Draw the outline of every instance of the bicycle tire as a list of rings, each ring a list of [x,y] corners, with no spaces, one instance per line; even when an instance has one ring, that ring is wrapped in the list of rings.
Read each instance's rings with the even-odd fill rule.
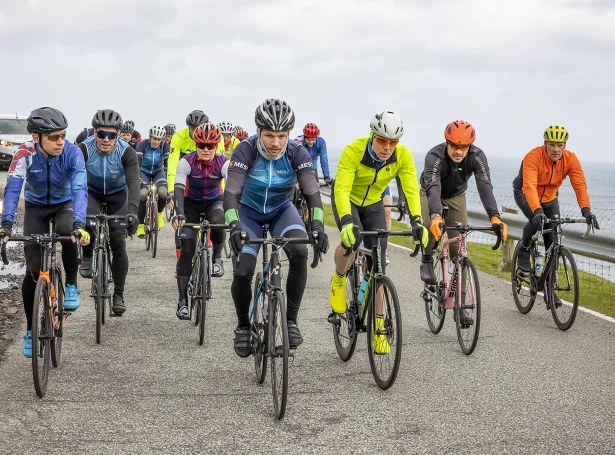
[[[517,265],[518,259],[518,253],[521,247],[521,242],[519,241],[514,251],[511,269],[511,278],[512,292],[515,304],[519,312],[523,314],[529,313],[533,307],[536,299],[536,281],[532,271],[526,272],[519,270]],[[527,298],[527,302],[523,302],[521,292],[525,283],[529,296],[522,296]],[[534,263],[533,256],[534,258],[534,248],[532,247],[531,259],[530,264]]]
[[[567,247],[561,246],[556,251],[556,258],[562,257],[566,259],[569,263],[573,278],[574,290],[571,308],[569,316],[564,321],[559,318],[558,314],[562,308],[567,308],[568,304],[563,304],[557,309],[554,303],[554,283],[558,283],[558,276],[559,262],[557,259],[549,271],[549,283],[548,290],[552,316],[556,325],[560,330],[565,331],[569,329],[573,324],[576,318],[579,302],[579,278],[576,263],[570,250]],[[569,301],[568,298],[564,299]]]
[[[205,324],[207,309],[207,303],[209,284],[209,261],[205,260],[209,256],[204,253],[204,256],[201,261],[202,265],[200,273],[201,279],[201,292],[199,318],[199,345],[203,345],[204,341],[205,328]]]
[[[150,227],[151,223],[150,210],[151,205],[149,202],[149,198],[146,204],[146,218],[144,221],[145,231],[145,235],[146,251],[149,251],[151,246],[151,231]]]
[[[402,322],[398,296],[394,285],[391,279],[387,276],[379,276],[376,281],[376,295],[382,286],[386,302],[386,312],[383,324],[383,329],[377,329],[381,332],[385,329],[390,352],[386,354],[377,354],[375,351],[374,341],[372,337],[372,333],[376,328],[376,315],[375,310],[376,302],[369,301],[368,322],[369,333],[367,337],[368,341],[368,347],[369,361],[373,376],[377,384],[381,389],[385,390],[391,387],[394,383],[398,374],[401,357],[402,347]],[[384,363],[385,359],[391,367],[388,376],[381,375],[381,371],[378,367],[377,363]],[[393,359],[388,358],[392,355]]]
[[[103,279],[105,295],[103,301],[102,325],[105,325],[106,321],[106,316],[107,312],[106,309],[108,300],[109,318],[112,314],[112,297],[114,293],[114,285],[112,273],[111,269],[112,257],[112,253],[111,249],[109,245],[107,245],[106,250],[106,255],[105,259]]]
[[[339,324],[332,324],[334,342],[338,355],[342,361],[346,362],[350,360],[354,353],[358,336],[357,319],[361,315],[357,315],[358,309],[357,296],[355,282],[355,267],[353,266],[348,271],[346,277],[346,291],[347,309],[346,313],[342,315],[336,314],[335,317],[339,322]]]
[[[153,218],[153,224],[152,222],[153,227],[151,231],[152,239],[152,258],[156,257],[157,250],[158,228],[158,220],[157,213],[154,209],[154,205],[152,203],[152,208],[151,210],[153,214],[152,216]]]
[[[256,379],[257,384],[261,384],[265,381],[267,369],[267,359],[266,350],[268,345],[266,341],[268,333],[268,328],[265,322],[265,310],[264,305],[266,296],[263,289],[260,289],[260,296],[257,302],[253,303],[257,306],[254,310],[252,321],[252,332],[253,354]],[[255,298],[259,291],[260,284],[262,279],[262,273],[258,272],[256,276],[253,296]]]
[[[164,214],[165,212],[165,217],[168,223],[169,222],[170,222],[172,218],[173,215],[171,209],[170,211],[165,203]]]
[[[95,335],[96,344],[101,344],[102,329],[103,321],[105,317],[105,287],[104,278],[105,260],[103,250],[99,249],[96,255],[96,276],[94,277],[96,290],[95,297],[96,322]]]
[[[44,278],[39,277],[35,289],[32,313],[32,368],[34,385],[36,393],[39,398],[43,398],[46,392],[49,376],[49,372],[51,360],[50,338],[49,337],[51,326],[48,309],[49,292],[47,283]]]
[[[227,259],[231,258],[231,253],[230,249],[228,245],[228,242],[224,242],[224,250],[225,256]]]
[[[284,294],[280,291],[276,289],[270,297],[268,307],[269,354],[271,362],[271,380],[273,401],[275,414],[277,419],[282,419],[285,413],[287,403],[289,380],[288,376],[289,360],[289,349],[288,330],[286,316],[286,305]],[[278,334],[278,327],[280,330]]]
[[[437,284],[433,285],[424,285],[423,297],[425,306],[426,317],[429,329],[434,334],[438,334],[443,327],[446,315],[446,310],[444,307],[444,274],[449,272],[445,269],[444,258],[438,258],[439,251],[434,250],[434,270]]]
[[[190,280],[192,284],[187,288],[192,291],[189,293],[190,303],[190,319],[194,314],[194,318],[193,322],[195,326],[199,326],[200,310],[200,305],[198,304],[200,285],[200,269],[201,259],[199,254],[195,258],[192,272]]]
[[[480,328],[481,307],[480,288],[479,279],[477,270],[473,263],[468,257],[464,257],[461,264],[460,275],[460,280],[455,292],[455,306],[454,310],[456,314],[456,328],[459,343],[463,353],[467,355],[472,354],[477,344],[479,336]],[[470,277],[475,289],[473,294],[466,285],[466,296],[474,296],[472,304],[464,303],[462,298],[462,308],[457,307],[458,293],[463,291],[463,284],[464,268],[466,271],[466,276]],[[462,328],[461,326],[460,309],[474,309],[473,318],[474,322],[470,327]],[[469,337],[462,337],[469,333],[473,334]],[[473,327],[473,331],[469,330]]]
[[[54,337],[50,345],[51,347],[51,358],[53,367],[56,368],[59,366],[61,358],[64,316],[64,287],[62,279],[60,267],[56,267],[55,275],[56,279],[54,284],[56,291],[56,299],[54,303],[54,311],[53,309],[54,319],[52,324],[54,331]]]

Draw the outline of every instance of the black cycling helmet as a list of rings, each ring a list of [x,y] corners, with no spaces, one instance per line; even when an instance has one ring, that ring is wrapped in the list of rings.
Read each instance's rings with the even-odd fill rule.
[[[27,131],[30,133],[36,133],[47,134],[66,129],[68,125],[66,118],[62,112],[52,107],[44,107],[33,110],[27,120]]]
[[[164,127],[166,134],[171,135],[175,134],[176,130],[176,126],[173,124],[168,124]]]
[[[289,131],[294,128],[295,120],[294,112],[287,102],[277,99],[267,99],[256,108],[255,119],[256,127],[260,129],[266,129],[276,131]]]
[[[194,110],[187,116],[186,120],[186,124],[190,127],[197,127],[200,125],[209,121],[209,117],[201,110]]]
[[[116,129],[119,131],[123,126],[123,122],[121,117],[119,113],[110,109],[104,109],[96,112],[93,118],[92,123],[93,128],[108,127]]]
[[[126,120],[123,125],[121,129],[121,133],[130,134],[134,132],[134,127],[135,125],[133,121],[131,120]]]

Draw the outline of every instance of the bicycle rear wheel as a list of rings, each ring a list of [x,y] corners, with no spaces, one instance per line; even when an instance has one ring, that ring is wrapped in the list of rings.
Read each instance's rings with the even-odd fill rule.
[[[231,253],[230,249],[228,245],[228,242],[224,242],[224,252],[225,256],[227,259],[231,257]]]
[[[200,310],[198,311],[199,317],[199,345],[203,345],[204,340],[205,328],[205,322],[207,310],[207,301],[209,289],[209,264],[206,255],[201,261],[201,268],[200,275],[201,279],[200,302],[199,301]]]
[[[456,288],[455,303],[456,325],[458,340],[461,348],[464,354],[469,355],[474,351],[478,340],[480,328],[481,305],[480,296],[480,288],[477,271],[470,258],[464,257],[461,263],[461,267],[459,273],[461,273],[461,284]],[[467,316],[473,320],[473,324],[466,326],[462,326],[460,314],[461,310],[466,310]],[[457,304],[460,291],[461,293],[461,309]]]
[[[391,279],[387,276],[377,277],[376,286],[376,294],[381,296],[384,315],[376,314],[377,308],[376,302],[367,302],[370,304],[368,316],[368,350],[370,365],[374,379],[379,387],[384,390],[390,388],[395,381],[398,374],[402,348],[402,322],[397,292]]]
[[[357,315],[358,307],[355,285],[355,267],[353,266],[348,270],[346,281],[346,292],[347,310],[345,314],[335,314],[336,323],[332,324],[334,342],[338,355],[343,362],[349,361],[355,352],[358,331],[357,320],[361,315]]]
[[[148,196],[146,204],[146,217],[144,221],[145,231],[145,235],[146,251],[150,250],[152,238],[152,233],[151,228],[152,222],[151,211],[152,213],[151,202]]]
[[[261,287],[262,273],[258,272],[256,276],[253,297],[255,306],[251,324],[252,330],[252,336],[253,352],[256,380],[257,384],[261,384],[265,381],[267,368],[266,342],[268,332],[265,317],[266,310],[264,306],[266,297],[264,290]]]
[[[168,223],[169,222],[170,222],[173,215],[171,210],[169,210],[167,205],[165,203],[164,214],[165,212],[165,217]]]
[[[95,294],[96,325],[96,343],[101,344],[101,337],[102,327],[105,316],[105,285],[104,278],[105,260],[103,250],[99,249],[96,255],[96,267],[95,265],[96,274],[94,278]]]
[[[424,290],[422,294],[424,300],[426,316],[429,328],[432,333],[437,334],[441,331],[445,320],[446,312],[444,305],[444,273],[448,273],[445,269],[444,259],[438,259],[439,252],[434,250],[433,256],[434,266],[434,270],[437,284],[433,285],[429,284],[424,285]]]
[[[579,303],[579,278],[576,263],[572,254],[568,248],[562,246],[556,251],[555,262],[549,272],[548,283],[545,287],[545,292],[549,292],[549,300],[554,321],[559,329],[564,331],[569,329],[573,324],[575,320]],[[554,299],[557,294],[560,304],[555,303]]]
[[[51,358],[53,367],[58,367],[60,362],[62,345],[64,314],[64,287],[61,274],[61,270],[57,266],[55,273],[55,277],[56,277],[54,286],[56,291],[56,296],[52,305],[53,311],[53,319],[52,324],[54,337],[51,343]]]
[[[513,257],[511,269],[511,276],[512,292],[516,307],[522,314],[526,314],[530,312],[535,302],[537,293],[536,290],[536,282],[534,274],[532,273],[534,261],[534,253],[531,253],[531,261],[530,259],[531,270],[527,272],[523,271],[518,268],[518,254],[521,247],[521,243],[520,240],[517,244]],[[534,251],[533,246],[530,251]]]
[[[281,291],[275,291],[271,297],[268,306],[269,355],[271,359],[271,378],[273,401],[275,413],[278,419],[282,419],[286,411],[288,388],[289,346],[285,296]]]
[[[35,390],[38,397],[42,398],[45,394],[48,382],[49,375],[51,350],[50,346],[51,324],[49,313],[49,286],[43,277],[38,279],[35,290],[32,312],[32,367]]]

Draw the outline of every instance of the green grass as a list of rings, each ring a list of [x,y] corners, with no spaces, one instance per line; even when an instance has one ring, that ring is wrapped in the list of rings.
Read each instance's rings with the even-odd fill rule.
[[[579,279],[580,305],[609,316],[615,317],[615,283],[593,274],[579,270]],[[492,250],[490,245],[468,242],[468,254],[476,266],[480,271],[488,273],[510,281],[510,272],[500,272],[498,268],[501,258],[501,252]],[[414,247],[409,237],[390,237],[389,242],[410,248]],[[326,225],[336,227],[330,204],[324,204],[325,220]],[[409,227],[403,223],[392,220],[392,230],[405,230]]]

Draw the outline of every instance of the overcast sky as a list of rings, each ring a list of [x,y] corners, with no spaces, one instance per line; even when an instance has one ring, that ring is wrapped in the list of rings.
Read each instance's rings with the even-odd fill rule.
[[[104,1],[0,0],[0,59],[2,66],[0,112],[25,114],[42,105],[56,106],[66,114],[73,134],[89,124],[97,108],[114,108],[126,119],[133,119],[143,135],[152,124],[174,122],[181,128],[189,111],[202,108],[215,123],[226,119],[254,133],[253,109],[265,98],[278,97],[288,101],[297,113],[296,135],[307,121],[317,123],[330,148],[340,147],[369,132],[369,121],[376,111],[387,109],[400,113],[406,130],[402,141],[418,154],[443,141],[443,128],[451,119],[464,118],[477,128],[477,144],[489,155],[520,156],[541,143],[544,127],[554,123],[564,124],[572,134],[568,146],[582,159],[615,161],[615,151],[608,149],[615,122],[615,3],[608,1],[518,0],[512,3],[490,0],[396,0],[217,0],[108,0]]]

